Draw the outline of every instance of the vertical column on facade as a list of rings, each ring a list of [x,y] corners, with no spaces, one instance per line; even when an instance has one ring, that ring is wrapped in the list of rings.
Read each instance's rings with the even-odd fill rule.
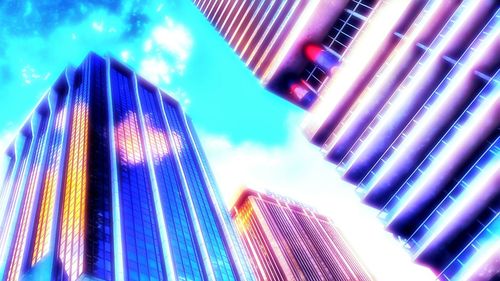
[[[112,204],[113,232],[114,239],[113,240],[114,266],[115,269],[114,276],[115,281],[119,281],[124,280],[124,262],[122,233],[120,200],[120,196],[118,178],[118,167],[116,145],[114,131],[115,133],[115,126],[113,110],[113,100],[111,86],[111,62],[109,58],[106,61],[106,83],[107,87],[108,119],[109,124],[108,131],[110,154],[111,184]]]
[[[110,161],[108,109],[108,101],[106,78],[106,60],[90,52],[80,69],[90,69],[84,72],[87,74],[82,77],[87,86],[83,88],[82,96],[86,101],[88,108],[88,120],[89,132],[86,164],[87,174],[87,188],[85,202],[86,208],[85,217],[84,262],[83,266],[84,274],[79,278],[94,278],[106,280],[112,280],[114,275],[113,248],[112,193]]]
[[[291,280],[300,280],[305,277],[299,274],[298,274],[296,270],[292,270],[299,267],[295,260],[291,260],[286,257],[283,253],[288,251],[282,247],[285,247],[279,243],[285,241],[285,238],[280,235],[280,232],[276,225],[272,216],[266,209],[260,198],[256,199],[251,198],[252,204],[258,221],[262,222],[261,226],[266,237],[272,237],[275,239],[270,239],[270,243],[273,250],[279,263],[279,265],[287,278],[295,278]]]
[[[51,141],[48,145],[49,152],[45,174],[43,181],[42,193],[39,204],[39,216],[35,227],[33,253],[31,263],[33,268],[30,274],[35,275],[40,274],[44,274],[53,278],[60,277],[63,273],[60,268],[56,254],[57,249],[58,229],[60,218],[61,199],[63,191],[63,185],[66,149],[68,142],[68,132],[69,122],[68,113],[70,105],[70,97],[73,75],[72,69],[67,68],[56,83],[49,95],[49,104],[54,108],[55,116],[55,126],[52,132]],[[46,271],[50,268],[50,272]]]
[[[158,187],[158,182],[154,165],[154,161],[151,150],[151,144],[152,140],[150,140],[151,135],[146,124],[141,102],[139,97],[138,88],[137,75],[134,73],[132,78],[134,90],[133,91],[135,100],[137,104],[138,116],[142,139],[145,146],[146,164],[149,171],[152,191],[153,191],[154,205],[159,231],[162,243],[161,244],[164,261],[168,280],[177,280],[172,258],[172,253],[170,245],[170,242],[167,231],[165,218]]]
[[[32,147],[27,162],[27,169],[25,169],[25,179],[21,182],[22,192],[21,201],[19,201],[19,217],[15,221],[15,226],[12,235],[5,245],[11,245],[5,268],[5,278],[8,280],[18,280],[20,274],[22,269],[23,262],[23,258],[26,252],[27,231],[29,228],[28,222],[33,215],[34,196],[36,192],[36,188],[35,184],[40,170],[40,160],[44,143],[42,138],[45,136],[46,124],[46,117],[41,115],[37,109],[33,113],[30,119],[32,142]]]
[[[133,72],[124,65],[112,60],[110,72],[113,103],[113,111],[115,127],[114,134],[118,157],[117,162],[118,182],[120,195],[123,255],[126,265],[124,269],[125,279],[138,279],[142,276],[149,276],[157,279],[166,278],[166,271],[162,251],[161,240],[156,217],[154,199],[145,151],[145,144],[142,139],[137,105],[134,92],[133,79]]]
[[[254,248],[254,243],[257,237],[251,237],[249,233],[251,232],[249,228],[252,228],[250,221],[251,212],[250,207],[246,208],[242,207],[238,210],[235,206],[234,210],[235,214],[234,215],[236,227],[237,227],[241,237],[242,243],[240,243],[245,249],[250,256],[256,258],[251,258],[251,263],[254,269],[254,273],[257,275],[256,278],[258,280],[263,280],[264,278],[263,273],[264,275],[263,264],[258,251]],[[249,206],[249,202],[247,204],[242,206]]]
[[[441,161],[433,161],[426,169],[425,175],[418,178],[414,183],[412,187],[403,197],[401,201],[391,211],[387,220],[387,226],[394,231],[399,232],[404,228],[408,220],[413,219],[416,214],[420,211],[431,206],[433,200],[435,200],[441,190],[446,188],[447,184],[470,156],[486,139],[498,129],[500,122],[498,115],[500,108],[500,95],[497,94],[492,96],[482,104],[475,116],[463,125],[461,132],[449,140],[448,145],[435,157]]]
[[[312,252],[308,251],[307,242],[307,237],[303,238],[300,232],[301,229],[297,229],[291,220],[290,220],[286,211],[287,207],[278,201],[279,202],[266,204],[267,211],[272,215],[272,217],[285,240],[292,253],[292,255],[299,265],[303,273],[307,279],[321,280],[323,279],[321,270],[315,262],[315,259]]]
[[[343,261],[333,253],[333,247],[329,244],[327,239],[322,235],[321,230],[316,229],[317,226],[314,223],[313,219],[310,214],[294,213],[297,219],[303,227],[314,246],[325,263],[332,275],[334,276],[330,278],[337,279],[349,278],[350,274],[350,270],[346,270],[343,265]]]
[[[395,90],[418,60],[423,55],[424,50],[414,47],[421,42],[429,42],[437,35],[458,4],[449,2],[429,1],[419,14],[417,18],[411,25],[401,41],[395,47],[391,52],[391,54],[380,68],[374,77],[361,93],[356,102],[336,127],[327,141],[326,148],[328,152],[328,159],[336,163],[340,163],[360,135]]]
[[[19,183],[19,179],[21,175],[23,167],[23,163],[27,159],[22,155],[28,152],[29,146],[29,141],[30,141],[24,133],[20,132],[20,133],[14,140],[11,148],[13,152],[14,158],[14,162],[11,174],[9,177],[8,182],[5,183],[5,192],[3,200],[4,206],[2,206],[4,215],[0,217],[0,249],[3,251],[6,246],[4,242],[7,236],[9,226],[8,222],[11,218],[12,208],[12,202],[16,196],[17,192],[16,187]]]
[[[237,272],[243,281],[253,280],[247,260],[241,249],[241,242],[235,232],[235,227],[229,215],[226,205],[222,202],[222,198],[217,186],[213,178],[212,173],[209,167],[195,131],[190,120],[189,121],[184,113],[183,115],[183,120],[186,128],[197,159],[200,164],[200,169],[207,186],[207,191],[214,205],[215,212],[219,222],[220,222],[221,228],[226,245],[230,253],[231,253],[230,258],[236,266]]]
[[[15,153],[11,146],[6,149],[5,154],[2,158],[3,163],[6,169],[0,176],[1,183],[0,190],[0,213],[4,213],[6,206],[6,199],[8,196],[8,192],[12,190],[7,188],[11,178],[16,160]]]
[[[227,32],[232,20],[234,19],[234,15],[240,8],[243,0],[235,0],[233,1],[226,1],[230,5],[226,5],[219,18],[217,18],[214,24],[215,28],[218,30],[222,37],[224,37]]]
[[[31,137],[31,133],[27,134],[26,129],[22,129],[19,136],[14,141],[14,148],[16,160],[12,174],[6,188],[8,189],[4,203],[5,204],[5,208],[0,219],[0,253],[8,253],[10,249],[10,242],[13,230],[16,224],[15,219],[17,217],[16,210],[16,206],[22,195],[21,190],[24,188],[21,184],[25,176],[25,171],[30,150]],[[1,263],[6,262],[4,259]],[[8,258],[6,254],[4,258]]]
[[[422,239],[420,247],[413,257],[420,262],[431,263],[442,251],[449,253],[447,249],[454,239],[469,227],[475,220],[479,218],[481,213],[487,208],[496,209],[493,202],[499,202],[500,189],[498,187],[498,183],[500,179],[500,171],[498,161],[492,160],[483,169],[482,173],[477,176],[471,181],[468,189],[455,198],[455,202],[447,208],[442,209],[443,214],[429,230],[427,234]],[[487,225],[482,225],[483,228],[487,228]],[[474,238],[468,238],[473,242]]]
[[[20,262],[21,263],[19,271],[22,277],[24,272],[30,269],[32,265],[32,258],[35,240],[34,238],[36,233],[37,227],[38,214],[40,209],[41,200],[43,195],[43,190],[44,176],[48,169],[49,165],[49,145],[55,126],[57,112],[56,111],[56,107],[58,96],[49,92],[46,99],[42,104],[40,114],[44,116],[47,120],[46,128],[44,134],[39,141],[42,142],[39,163],[39,167],[35,168],[34,169],[31,179],[34,191],[31,209],[32,214],[27,217],[26,224],[27,228],[25,236],[26,240]]]
[[[282,255],[282,251],[277,250],[271,243],[276,243],[274,236],[271,236],[265,233],[263,227],[269,227],[267,222],[259,220],[256,215],[256,208],[260,208],[257,205],[255,200],[251,194],[246,198],[246,202],[236,211],[235,218],[239,228],[239,231],[245,235],[244,239],[249,245],[253,256],[252,260],[257,260],[258,262],[256,271],[257,271],[264,276],[262,280],[283,280],[287,278],[293,278],[290,276],[285,276],[284,272],[285,268],[280,266],[280,263],[284,261],[278,259],[279,255]]]
[[[61,234],[60,228],[63,208],[63,199],[66,187],[65,183],[66,181],[66,169],[68,157],[71,125],[72,107],[74,103],[73,85],[74,77],[74,69],[70,68],[67,68],[64,73],[66,85],[66,93],[58,93],[61,95],[65,96],[64,113],[64,118],[62,124],[62,137],[61,150],[59,158],[60,158],[57,169],[58,169],[58,176],[56,177],[57,183],[55,187],[54,208],[53,217],[51,221],[49,220],[52,225],[51,228],[53,233],[50,237],[51,251],[50,253],[53,264],[56,265],[55,276],[54,278],[63,276],[67,274],[59,264],[60,261],[57,256],[57,252],[59,248],[58,242],[60,238]]]
[[[275,16],[278,9],[283,2],[284,1],[277,1],[274,0],[270,1],[266,1],[265,6],[265,11],[263,15],[259,16],[259,22],[255,24],[248,34],[248,37],[245,38],[241,47],[238,52],[243,61],[247,61],[249,57],[248,51],[249,51],[257,46],[257,42],[261,39],[265,29],[271,24],[272,24],[271,19]]]
[[[218,5],[213,12],[212,14],[211,12],[211,18],[210,22],[218,31],[219,29],[219,28],[216,24],[220,21],[224,13],[228,8],[232,2],[237,2],[235,1],[217,1],[218,3]]]
[[[183,166],[180,159],[180,151],[177,149],[183,149],[176,146],[176,140],[173,138],[175,137],[167,115],[165,106],[163,98],[160,97],[161,101],[161,108],[163,116],[165,121],[169,144],[170,142],[172,149],[172,153],[174,157],[178,167],[179,176],[186,200],[186,204],[189,210],[190,215],[199,247],[201,254],[205,272],[210,280],[216,280],[214,271],[208,251],[204,236],[201,229],[200,223],[200,219],[196,211],[193,200],[188,183],[186,177]]]
[[[469,43],[480,30],[477,23],[491,12],[491,7],[484,1],[464,1],[456,10],[454,14],[447,23],[419,61],[393,94],[389,100],[379,112],[353,147],[350,154],[342,161],[346,162],[345,178],[353,182],[359,183],[370,171],[383,154],[403,130],[410,122],[412,118],[424,104],[451,69],[452,66],[443,59],[445,55],[456,52],[463,53],[460,47]]]
[[[495,32],[495,25],[491,24],[481,33],[470,48],[453,68],[440,85],[432,94],[429,99],[412,119],[407,126],[383,155],[372,170],[376,175],[370,181],[366,181],[366,185],[369,189],[368,196],[381,191],[389,199],[396,189],[409,177],[411,173],[426,156],[435,144],[436,140],[441,138],[448,128],[452,127],[456,117],[459,113],[464,111],[470,101],[482,91],[477,89],[476,83],[462,81],[473,81],[475,77],[474,73],[483,69],[496,67],[495,59],[489,59],[489,54],[493,52],[494,40],[500,32]]]
[[[313,114],[309,120],[314,130],[313,142],[322,145],[331,132],[338,124],[359,96],[360,92],[373,76],[383,60],[387,57],[392,49],[399,40],[391,35],[395,28],[400,24],[400,20],[407,12],[411,7],[411,1],[405,0],[399,0],[395,1],[386,0],[381,2],[377,7],[375,12],[370,16],[370,24],[366,24],[356,35],[356,39],[349,45],[342,58],[342,64],[336,72],[335,79],[331,79],[324,87],[322,96],[323,102],[317,104],[313,110]],[[367,21],[366,17],[355,12],[355,17],[363,21]],[[366,51],[366,46],[370,46],[370,52]],[[418,13],[411,14],[407,16],[414,16]]]
[[[317,273],[321,275],[321,278],[325,278],[327,280],[333,279],[333,272],[330,272],[330,269],[322,258],[320,252],[315,248],[317,247],[316,243],[320,243],[320,240],[316,240],[313,233],[307,233],[306,229],[299,221],[297,217],[299,214],[299,212],[292,209],[290,205],[280,203],[287,219],[293,227],[300,239],[303,245],[307,250],[308,255],[313,262],[313,265],[318,269]]]
[[[8,188],[8,184],[12,175],[15,163],[15,155],[12,149],[9,147],[5,152],[4,158],[2,159],[6,165],[3,167],[7,167],[7,168],[1,179],[0,192],[0,213],[4,215],[7,202],[8,192],[10,191]],[[3,276],[4,262],[5,262],[6,254],[5,255],[6,249],[2,248],[0,251],[0,276]],[[3,235],[3,228],[0,232],[0,236]]]
[[[243,15],[238,19],[239,21],[237,26],[235,30],[233,31],[231,36],[228,41],[228,44],[234,48],[235,52],[239,53],[238,48],[240,43],[247,31],[250,27],[255,16],[261,8],[265,1],[251,1],[250,6],[245,10]]]
[[[347,242],[334,226],[332,222],[328,221],[324,221],[318,217],[314,217],[314,219],[310,218],[314,224],[318,232],[322,234],[326,242],[330,244],[330,249],[333,253],[334,258],[337,259],[337,257],[342,260],[337,263],[342,266],[341,267],[343,271],[345,271],[344,267],[349,267],[349,270],[355,271],[355,275],[361,280],[371,280],[367,270],[353,252],[346,248],[348,244]]]

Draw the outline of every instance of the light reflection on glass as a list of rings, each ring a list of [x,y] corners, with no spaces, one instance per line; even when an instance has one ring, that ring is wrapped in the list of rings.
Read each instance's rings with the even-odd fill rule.
[[[70,280],[76,280],[83,271],[85,228],[86,197],[87,175],[88,126],[88,107],[86,103],[78,102],[74,106],[71,127],[71,132],[68,162],[63,205],[63,211],[59,254],[65,270],[68,274]]]
[[[126,116],[118,125],[115,130],[115,132],[117,143],[117,150],[122,161],[127,164],[136,165],[145,162],[145,157],[140,146],[140,130],[138,126],[138,119],[136,113],[129,111]],[[168,138],[166,132],[154,127],[150,116],[146,114],[145,118],[146,132],[149,142],[157,145],[148,145],[148,149],[150,149],[155,162],[159,162],[166,156],[169,154]],[[172,132],[174,140],[180,141],[180,137],[178,133]]]

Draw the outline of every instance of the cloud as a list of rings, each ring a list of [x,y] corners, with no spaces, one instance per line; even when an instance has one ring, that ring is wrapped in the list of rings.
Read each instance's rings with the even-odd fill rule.
[[[40,79],[46,80],[50,77],[51,73],[49,72],[48,72],[43,75],[39,74],[32,66],[28,65],[27,65],[21,70],[24,83],[29,84],[33,83],[32,82],[32,81]]]
[[[154,27],[150,34],[144,42],[143,47],[144,55],[140,63],[139,73],[147,79],[156,84],[163,83],[167,85],[170,84],[172,75],[182,75],[185,69],[192,47],[192,39],[188,30],[182,25],[174,21],[170,17],[165,17],[162,23]]]
[[[93,22],[92,23],[92,27],[95,31],[99,32],[103,32],[104,28],[104,24],[101,20],[100,22],[95,21]]]
[[[268,190],[291,198],[315,207],[322,213],[329,215],[341,230],[348,241],[370,271],[378,280],[435,280],[435,276],[427,269],[413,264],[409,256],[390,233],[384,231],[382,224],[376,219],[377,211],[362,204],[355,194],[353,186],[343,181],[337,173],[334,165],[324,160],[318,148],[308,142],[300,131],[299,126],[301,117],[297,116],[291,116],[288,121],[289,140],[281,146],[270,147],[258,143],[246,142],[239,144],[232,143],[228,137],[203,133],[200,134],[206,152],[225,200],[230,206],[242,185],[263,191]]]
[[[161,82],[166,84],[170,84],[171,80],[171,76],[174,71],[168,63],[164,60],[160,58],[154,57],[149,57],[151,58],[146,58],[141,61],[140,70],[140,75],[142,76],[152,83],[157,85]]]

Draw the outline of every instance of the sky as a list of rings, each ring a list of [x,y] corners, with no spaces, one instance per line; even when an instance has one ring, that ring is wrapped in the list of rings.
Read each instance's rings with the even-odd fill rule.
[[[223,195],[229,206],[243,185],[284,195],[313,206],[332,218],[363,262],[378,280],[434,280],[430,271],[412,263],[409,256],[389,233],[385,232],[376,217],[377,211],[361,204],[354,192],[354,188],[341,180],[333,165],[324,160],[318,148],[307,142],[299,127],[305,112],[262,88],[258,81],[193,5],[187,0],[161,1],[132,1],[93,0],[84,2],[55,0],[23,1],[0,1],[0,117],[0,149],[4,150],[44,92],[49,88],[67,65],[77,66],[90,50],[102,55],[110,55],[127,64],[145,78],[162,88],[179,101],[194,123]]]

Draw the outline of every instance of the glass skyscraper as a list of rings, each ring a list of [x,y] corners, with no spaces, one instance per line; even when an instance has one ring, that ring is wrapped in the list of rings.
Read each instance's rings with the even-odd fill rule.
[[[253,280],[250,269],[228,212],[219,194],[193,126],[176,101],[117,61],[90,53],[78,68],[67,68],[43,97],[30,115],[7,151],[8,168],[1,190],[1,262],[0,273],[4,280]]]
[[[373,280],[371,276],[361,263],[330,219],[299,203],[277,195],[257,192],[246,188],[240,195],[233,207],[231,213],[236,223],[257,278],[262,281],[297,280],[329,280],[344,281],[351,280],[366,281]]]
[[[338,166],[338,170],[345,180],[353,184],[365,203],[380,209],[380,218],[388,230],[394,233],[417,262],[428,265],[441,280],[487,280],[500,278],[498,259],[500,252],[500,157],[500,87],[500,7],[495,0],[398,0],[298,1],[267,1],[276,3],[289,2],[303,4],[301,12],[282,10],[263,13],[255,4],[242,5],[246,16],[233,18],[244,27],[254,22],[266,22],[266,18],[288,13],[282,24],[293,23],[294,27],[284,36],[277,32],[272,40],[283,43],[266,65],[273,74],[271,83],[257,74],[267,88],[308,110],[303,126],[307,137],[323,151],[327,159]],[[242,28],[233,30],[234,36],[219,28],[217,19],[224,1],[194,0],[196,5],[234,48],[231,38],[239,38]],[[329,18],[306,8],[326,2],[343,3],[343,10]],[[264,35],[250,26],[250,33],[257,37]],[[325,30],[323,22],[333,23]],[[309,30],[318,30],[310,37]]]

